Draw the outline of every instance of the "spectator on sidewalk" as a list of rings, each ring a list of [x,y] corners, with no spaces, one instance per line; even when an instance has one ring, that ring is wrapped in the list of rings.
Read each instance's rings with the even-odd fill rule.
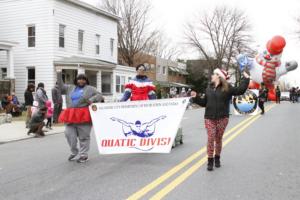
[[[4,109],[7,114],[7,107],[10,103],[9,98],[9,94],[5,94],[1,100],[1,105],[3,110]]]
[[[79,74],[74,81],[74,85],[68,85],[63,83],[61,70],[58,70],[57,77],[59,89],[61,90],[61,94],[66,94],[66,103],[67,109],[62,112],[60,116],[60,120],[66,124],[65,133],[67,140],[71,150],[71,154],[68,159],[70,161],[74,160],[79,153],[79,158],[76,162],[83,163],[88,161],[88,153],[90,146],[90,134],[92,126],[91,116],[90,115],[88,106],[93,103],[99,102],[103,99],[101,95],[96,88],[89,85],[88,78],[83,74]],[[77,144],[78,139],[80,148],[78,151]]]
[[[295,103],[296,99],[296,88],[294,87],[292,87],[290,91],[290,101],[293,103]]]
[[[6,114],[10,114],[15,117],[20,115],[22,114],[21,107],[17,98],[14,94],[13,92],[12,95],[10,95],[6,94],[1,101],[2,107],[5,109],[6,113]]]
[[[51,130],[52,128],[52,124],[53,110],[51,101],[48,100],[46,103],[47,110],[47,114],[46,116],[47,120],[46,127],[47,128]]]
[[[38,103],[38,107],[41,108],[45,107],[46,103],[46,102],[48,99],[48,97],[44,88],[44,83],[38,83],[38,84],[35,97],[35,101],[39,102]]]
[[[227,81],[229,78],[228,73],[224,70],[217,68],[211,77],[211,83],[206,90],[205,94],[200,97],[199,102],[200,106],[205,107],[205,126],[207,130],[208,139],[207,146],[208,161],[207,170],[212,172],[214,164],[217,168],[221,166],[220,160],[220,156],[222,149],[222,138],[225,130],[228,123],[229,115],[229,102],[232,98],[233,95],[241,95],[247,90],[249,82],[249,75],[245,72],[243,72],[243,76],[239,87],[234,87],[230,85]]]
[[[41,107],[43,108],[39,108],[39,110],[32,115],[29,125],[29,129],[27,133],[29,135],[31,134],[29,133],[34,133],[36,137],[40,137],[45,136],[44,131],[43,133],[43,128],[45,124],[44,125],[44,121],[46,117],[47,111],[47,107]]]
[[[33,93],[35,89],[35,87],[31,82],[29,85],[28,83],[27,89],[25,91],[24,96],[25,102],[25,106],[27,111],[26,115],[26,119],[25,124],[26,122],[26,128],[30,127],[29,126],[29,122],[31,117],[31,108],[33,104],[34,99],[33,97]]]
[[[187,97],[191,97],[191,93],[192,91],[190,87],[187,92]]]
[[[22,115],[22,107],[19,101],[17,96],[16,96],[14,92],[12,92],[11,99],[12,99],[11,101],[13,105],[12,114],[12,115],[17,117],[18,116]]]
[[[279,86],[277,86],[275,91],[276,95],[276,103],[280,104],[281,92]]]
[[[59,87],[57,83],[56,84],[54,88],[52,88],[52,99],[54,106],[53,123],[58,123],[58,118],[62,110],[62,106],[63,102],[61,91],[60,92]]]
[[[185,89],[184,86],[181,90],[180,97],[187,97],[187,94]]]

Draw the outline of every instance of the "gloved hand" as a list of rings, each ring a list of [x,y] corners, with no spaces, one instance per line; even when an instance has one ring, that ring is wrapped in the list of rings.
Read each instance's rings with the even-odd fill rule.
[[[237,61],[237,62],[239,66],[240,71],[243,72],[245,70],[250,70],[252,67],[252,60],[250,60],[247,56],[243,54],[240,54],[236,57]]]
[[[295,70],[298,66],[298,63],[295,61],[288,61],[290,62],[286,62],[285,67],[286,65],[286,70],[289,71]]]

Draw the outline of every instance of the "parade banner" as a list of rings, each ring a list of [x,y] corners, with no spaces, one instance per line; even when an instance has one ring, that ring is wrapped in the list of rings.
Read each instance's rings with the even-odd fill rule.
[[[169,153],[170,151],[178,129],[190,98],[175,98],[171,99],[154,100],[111,103],[98,103],[90,106],[90,111],[97,143],[100,154],[140,153]]]
[[[258,102],[258,90],[255,89],[253,90],[248,89],[243,95],[237,96],[234,97],[233,100],[234,114],[237,115],[255,115],[259,113]]]

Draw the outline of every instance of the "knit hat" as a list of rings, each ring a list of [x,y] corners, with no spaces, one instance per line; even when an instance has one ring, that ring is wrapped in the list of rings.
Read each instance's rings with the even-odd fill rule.
[[[146,66],[144,64],[140,64],[136,67],[136,71],[140,70],[138,69],[142,67],[144,70],[145,72],[147,70]]]
[[[218,75],[218,76],[223,78],[224,80],[228,80],[229,78],[228,72],[222,69],[218,68],[216,68],[213,73]]]
[[[281,36],[275,36],[270,40],[269,40],[266,47],[269,53],[274,54],[272,55],[277,55],[282,53],[284,46],[285,48],[286,43],[285,39]]]
[[[74,80],[74,85],[77,85],[77,81],[80,80],[85,80],[87,85],[89,85],[89,81],[86,75],[84,74],[78,74],[76,78]]]

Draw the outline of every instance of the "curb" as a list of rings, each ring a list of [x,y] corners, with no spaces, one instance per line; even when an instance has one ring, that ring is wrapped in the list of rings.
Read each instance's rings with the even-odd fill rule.
[[[0,141],[0,145],[7,144],[7,143],[11,143],[25,140],[33,139],[36,137],[32,136],[27,136],[29,137],[23,138],[13,139],[4,141]],[[55,133],[50,133],[45,135],[45,137],[48,136],[50,136],[65,133],[63,132],[53,132]]]

